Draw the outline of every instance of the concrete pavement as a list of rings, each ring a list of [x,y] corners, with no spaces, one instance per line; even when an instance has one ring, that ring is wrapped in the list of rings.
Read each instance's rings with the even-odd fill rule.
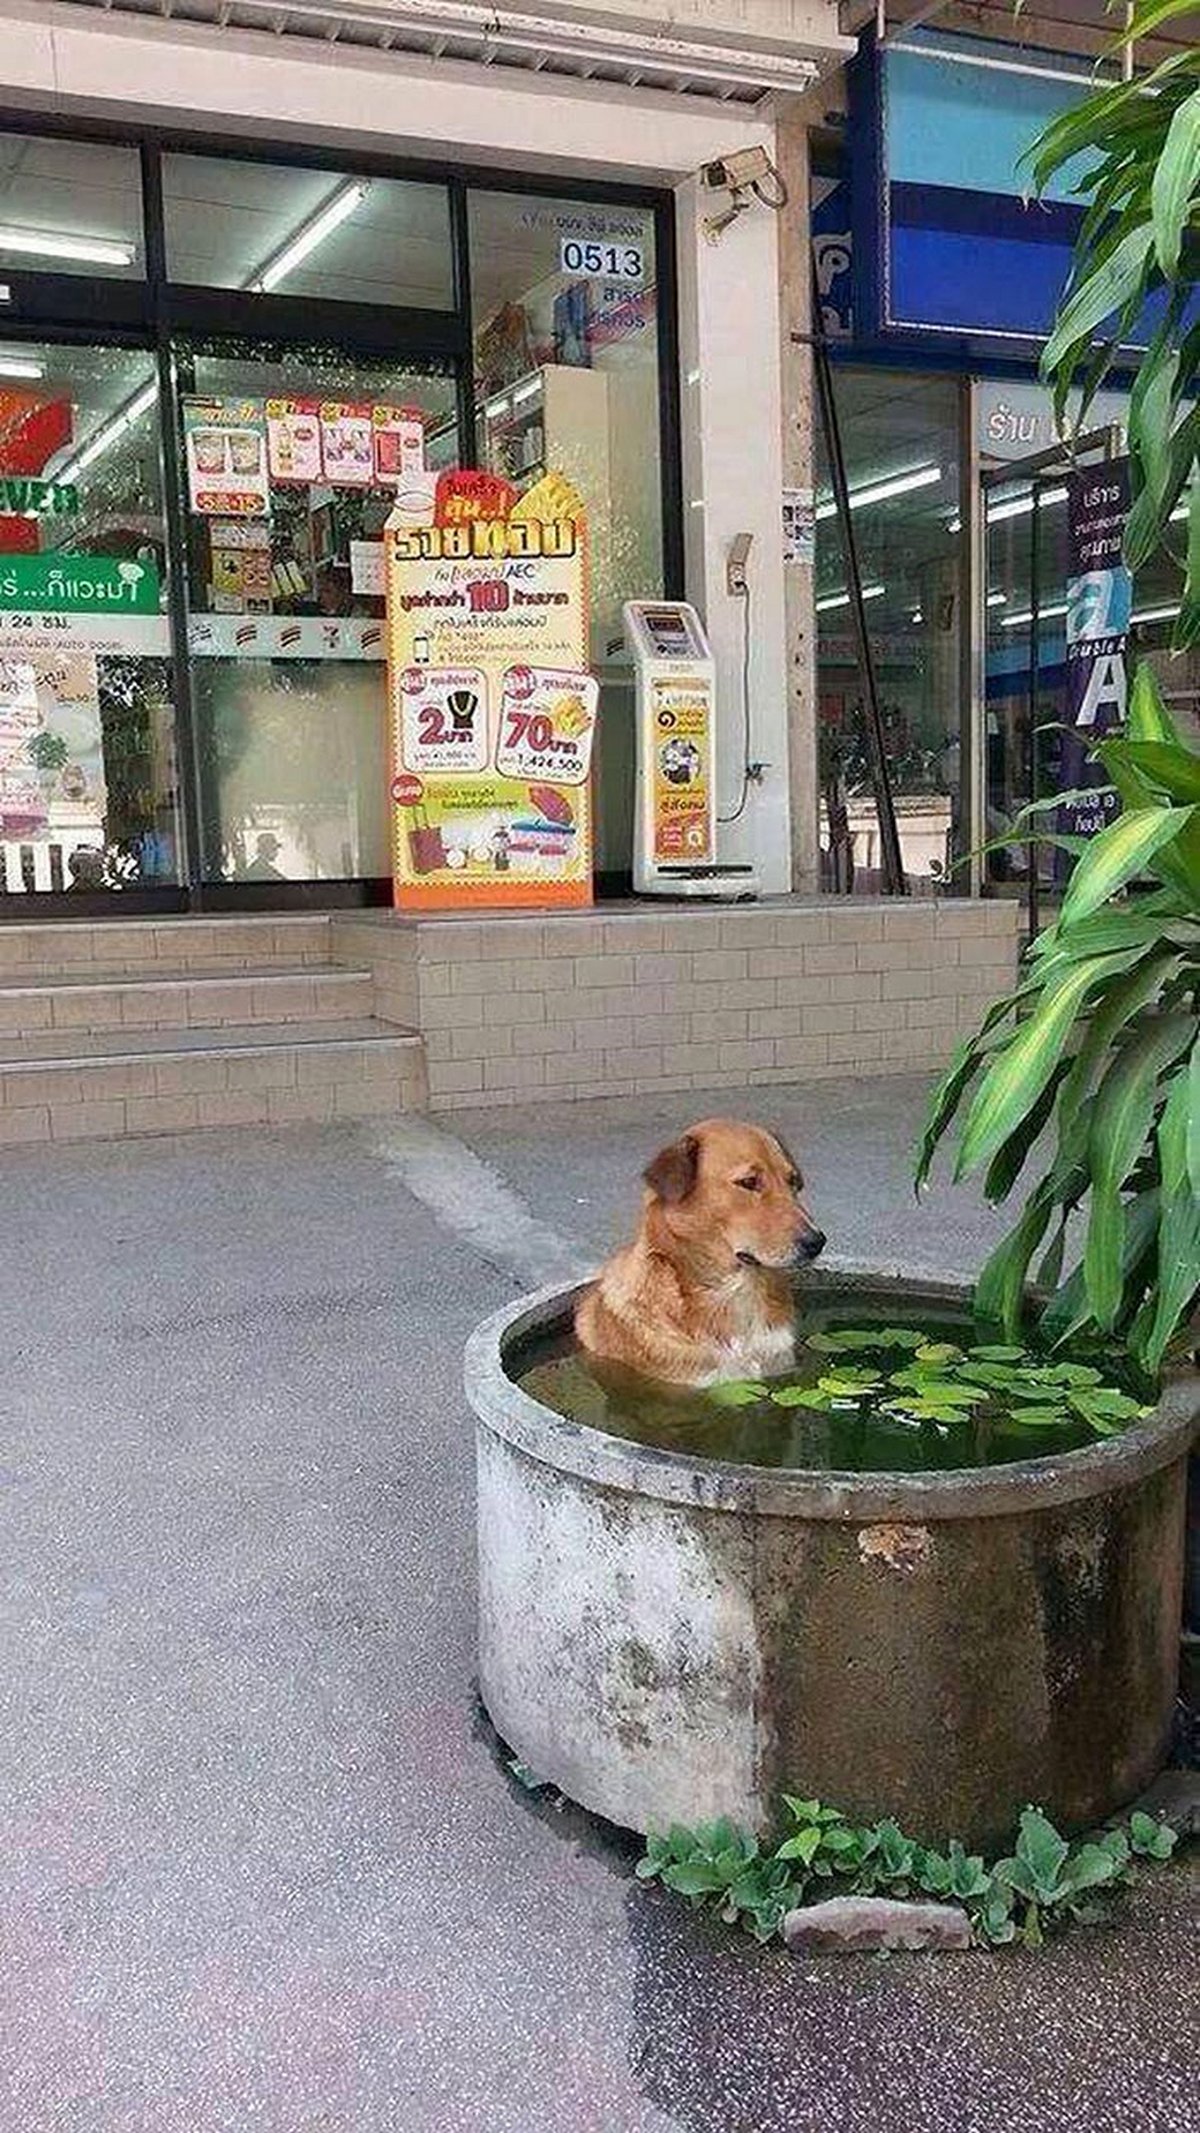
[[[473,1700],[472,1444],[459,1390],[460,1347],[471,1324],[521,1286],[597,1255],[627,1224],[640,1162],[696,1111],[732,1108],[727,1095],[538,1110],[339,1129],[206,1136],[7,1154],[0,1160],[3,1378],[0,1753],[0,2133],[713,2133],[1029,2129],[1180,2132],[1194,2121],[1191,2077],[1199,2000],[1194,1872],[1182,1867],[1144,1882],[1121,1922],[1028,1956],[805,1962],[754,1946],[630,1876],[630,1845],[571,1809],[524,1792],[502,1767]],[[822,1225],[847,1255],[961,1272],[984,1252],[996,1220],[961,1192],[916,1211],[904,1167],[922,1090],[891,1080],[760,1093],[735,1107],[777,1121],[802,1158]]]

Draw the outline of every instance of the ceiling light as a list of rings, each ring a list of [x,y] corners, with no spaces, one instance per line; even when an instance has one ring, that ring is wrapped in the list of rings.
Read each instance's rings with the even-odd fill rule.
[[[987,595],[987,599],[986,603],[989,608],[996,607],[1007,604],[1007,596],[998,591],[993,591]]]
[[[42,232],[6,226],[0,228],[0,252],[118,267],[128,267],[135,259],[135,247],[128,243],[82,237],[56,232]]]
[[[915,626],[923,623],[924,619],[922,610],[919,608],[913,611],[911,615],[911,621]]]
[[[1030,490],[1019,496],[994,503],[989,500],[987,508],[988,525],[1032,513],[1034,506],[1034,492]],[[1049,508],[1065,501],[1068,495],[1068,488],[1063,485],[1039,492],[1037,501],[1039,508]]]
[[[853,511],[941,482],[942,472],[940,465],[914,468],[849,490],[849,509]],[[816,505],[815,517],[818,521],[834,517],[838,510],[834,499],[828,497]]]
[[[251,280],[249,286],[256,293],[267,293],[273,290],[355,211],[370,190],[370,180],[355,180],[343,187],[308,221],[302,225],[287,243]]]
[[[1006,629],[1029,625],[1033,619],[1032,609],[1001,618],[1001,627]],[[1047,604],[1039,608],[1039,620],[1043,621],[1066,616],[1067,606],[1065,602]]]
[[[0,377],[27,380],[39,380],[45,376],[44,365],[33,359],[4,354],[0,354]]]
[[[1180,605],[1176,604],[1148,608],[1133,612],[1130,619],[1132,624],[1145,624],[1174,619],[1180,614]]]
[[[66,465],[56,472],[53,478],[63,484],[75,481],[81,472],[112,447],[140,418],[155,403],[157,396],[157,382],[151,381],[129,398],[87,441]]]
[[[816,612],[821,613],[851,605],[852,595],[849,590],[845,590],[818,598],[815,603]],[[887,589],[882,583],[862,586],[862,598],[864,602],[882,597]]]

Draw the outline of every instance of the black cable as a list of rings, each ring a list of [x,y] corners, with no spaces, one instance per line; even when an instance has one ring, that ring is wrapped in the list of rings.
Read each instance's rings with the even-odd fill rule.
[[[743,612],[742,702],[743,716],[743,746],[741,791],[737,806],[731,814],[716,816],[718,824],[729,824],[738,820],[745,810],[750,783],[750,755],[751,733],[750,702],[751,611],[749,584],[747,580],[741,595],[744,604]]]

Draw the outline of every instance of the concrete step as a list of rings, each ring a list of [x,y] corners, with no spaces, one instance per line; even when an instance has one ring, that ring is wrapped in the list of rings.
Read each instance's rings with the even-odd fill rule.
[[[0,983],[31,984],[79,974],[146,976],[156,973],[221,974],[326,965],[331,961],[328,913],[286,915],[277,913],[30,922],[0,922]]]
[[[427,1090],[422,1042],[416,1035],[363,1017],[344,1020],[230,1025],[220,1029],[127,1029],[96,1032],[53,1031],[0,1041],[0,1145],[175,1132],[200,1126],[269,1125],[391,1115],[425,1108]]]
[[[47,980],[0,982],[0,1048],[7,1039],[50,1033],[199,1028],[351,1019],[372,1014],[372,983],[369,971],[312,965],[290,969],[262,968],[237,972],[155,971],[150,976],[100,975],[89,969]]]

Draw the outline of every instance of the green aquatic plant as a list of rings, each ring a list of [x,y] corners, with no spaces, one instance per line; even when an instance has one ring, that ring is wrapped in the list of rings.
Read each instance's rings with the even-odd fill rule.
[[[1064,1838],[1040,1809],[1028,1806],[1022,1813],[1012,1850],[989,1863],[953,1839],[944,1850],[920,1844],[889,1817],[861,1826],[821,1800],[784,1795],[789,1830],[772,1849],[727,1818],[692,1828],[676,1824],[664,1834],[651,1834],[635,1870],[640,1880],[657,1880],[698,1907],[715,1908],[726,1923],[739,1924],[762,1942],[777,1937],[788,1912],[833,1894],[930,1897],[965,1909],[980,1944],[998,1946],[1017,1941],[1034,1948],[1067,1921],[1096,1918],[1104,1898],[1119,1894],[1133,1879],[1135,1862],[1160,1863],[1170,1858],[1179,1839],[1172,1826],[1136,1810],[1125,1823],[1074,1841]]]
[[[828,1415],[851,1410],[905,1424],[955,1426],[985,1408],[992,1427],[1006,1432],[1037,1431],[1081,1423],[1097,1437],[1112,1436],[1152,1410],[1140,1400],[1106,1379],[1095,1365],[1052,1359],[1013,1344],[981,1343],[967,1346],[911,1328],[846,1327],[812,1333],[804,1345],[824,1356],[839,1358],[811,1384],[734,1380],[712,1387],[707,1396],[721,1406],[740,1408],[767,1402],[784,1409],[803,1408]],[[842,1356],[870,1356],[877,1361],[841,1361]],[[892,1368],[898,1351],[905,1360]]]

